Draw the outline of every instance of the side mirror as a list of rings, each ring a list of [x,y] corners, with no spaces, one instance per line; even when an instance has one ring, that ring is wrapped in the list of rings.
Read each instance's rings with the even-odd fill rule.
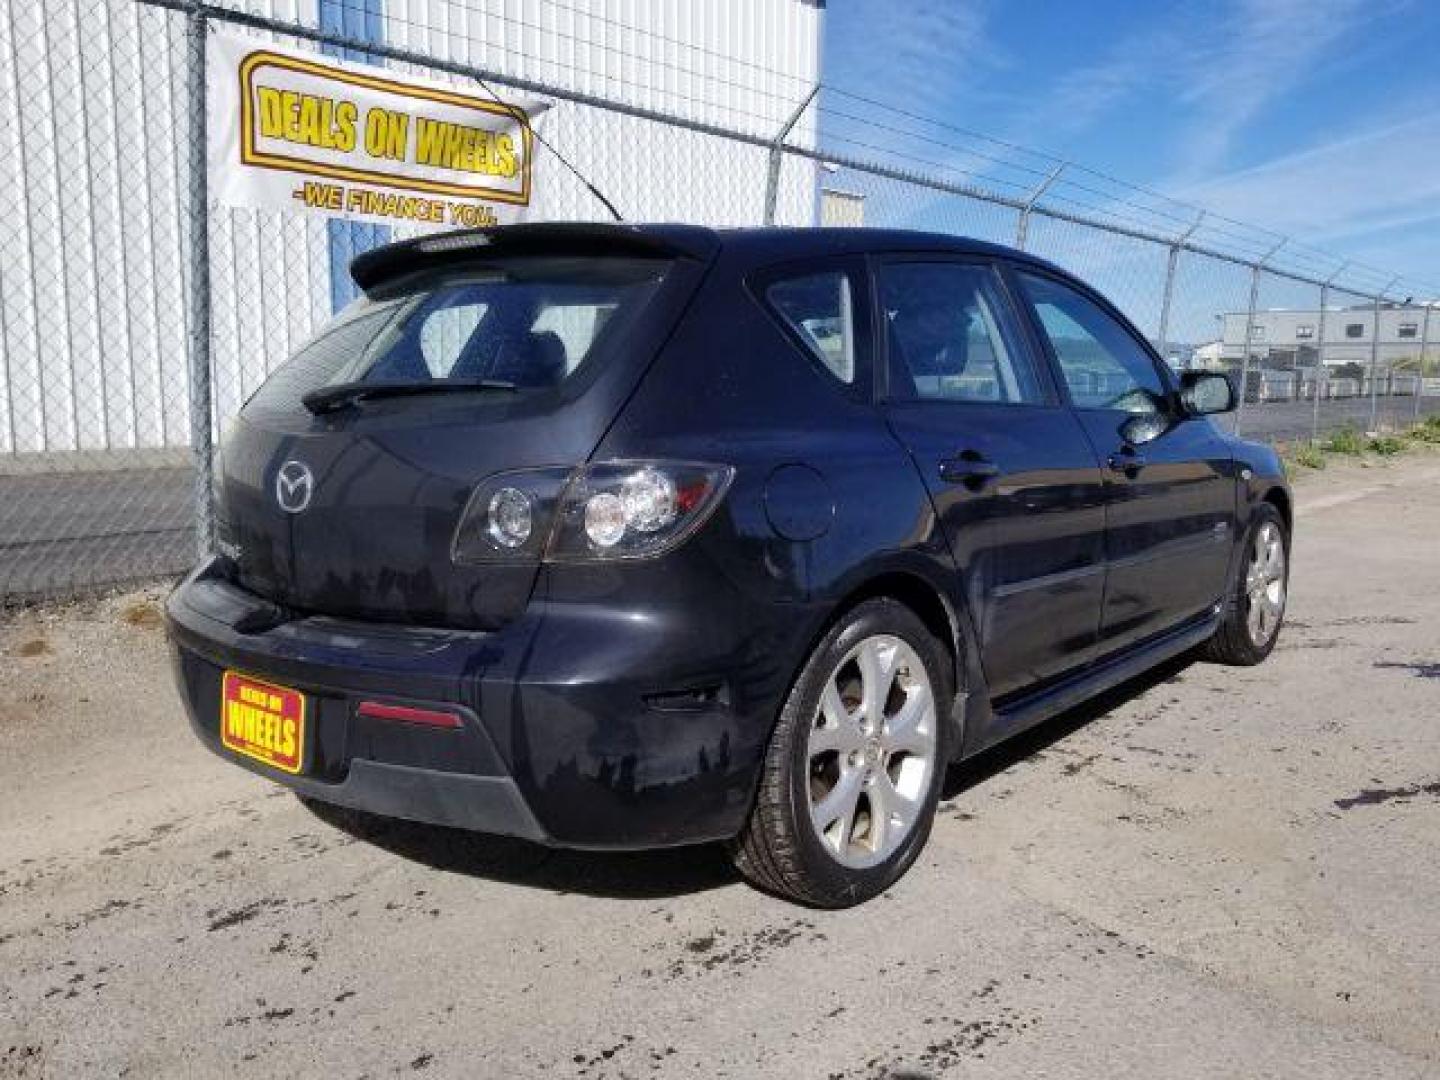
[[[1213,415],[1234,410],[1238,401],[1234,386],[1228,375],[1214,372],[1191,372],[1181,373],[1180,402],[1186,414],[1193,416]]]

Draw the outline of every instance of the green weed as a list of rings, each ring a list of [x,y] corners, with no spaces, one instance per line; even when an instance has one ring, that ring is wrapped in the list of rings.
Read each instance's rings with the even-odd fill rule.
[[[1324,451],[1329,453],[1353,456],[1361,456],[1365,450],[1365,443],[1360,430],[1352,425],[1347,425],[1331,434],[1321,447]]]
[[[1370,440],[1367,449],[1376,454],[1386,457],[1397,455],[1408,448],[1408,442],[1404,437],[1396,435],[1380,435]]]

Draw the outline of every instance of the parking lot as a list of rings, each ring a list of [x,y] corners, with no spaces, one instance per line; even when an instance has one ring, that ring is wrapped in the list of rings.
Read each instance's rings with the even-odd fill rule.
[[[1418,1077],[1440,1073],[1440,545],[1440,455],[1430,453],[1370,467],[1337,464],[1299,484],[1291,621],[1269,663],[1248,671],[1179,662],[952,774],[930,846],[907,878],[876,902],[839,914],[798,909],[747,888],[714,848],[619,856],[554,853],[515,842],[309,810],[280,789],[214,758],[191,738],[172,688],[155,589],[86,605],[20,612],[0,628],[0,1077],[250,1075],[695,1077],[1195,1076]]]

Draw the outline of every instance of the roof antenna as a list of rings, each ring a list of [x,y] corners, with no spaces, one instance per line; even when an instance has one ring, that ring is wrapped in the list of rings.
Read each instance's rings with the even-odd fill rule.
[[[486,80],[478,75],[471,76],[499,104],[511,113],[515,118],[532,136],[537,141],[556,157],[610,213],[616,222],[624,222],[623,216],[603,193],[588,179],[557,149],[536,130],[524,111],[510,104],[493,89]]]

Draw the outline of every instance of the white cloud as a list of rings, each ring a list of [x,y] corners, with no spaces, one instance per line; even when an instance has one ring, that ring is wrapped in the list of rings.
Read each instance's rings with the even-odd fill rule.
[[[988,0],[911,0],[901,3],[855,5],[849,13],[848,32],[827,39],[830,51],[824,58],[826,82],[848,91],[888,102],[921,114],[942,117],[950,113],[958,96],[982,83],[983,77],[1005,63],[1003,55],[988,34]]]
[[[1292,154],[1190,186],[1178,193],[1224,214],[1264,221],[1307,242],[1330,241],[1440,217],[1440,116],[1427,108],[1419,115],[1357,131]]]
[[[1241,220],[1261,222],[1303,244],[1333,249],[1344,256],[1435,277],[1433,231],[1414,232],[1418,226],[1440,222],[1440,113],[1428,102],[1416,103],[1410,116],[1388,118],[1372,126],[1353,130],[1309,148],[1184,188],[1176,194]]]
[[[1323,71],[1331,53],[1344,44],[1355,41],[1359,25],[1382,14],[1385,5],[1359,0],[1236,0],[1228,15],[1217,22],[1212,31],[1199,33],[1180,68],[1184,80],[1177,99],[1197,112],[1181,142],[1178,180],[1192,179],[1224,163],[1239,133],[1275,102],[1294,92],[1299,85]]]

